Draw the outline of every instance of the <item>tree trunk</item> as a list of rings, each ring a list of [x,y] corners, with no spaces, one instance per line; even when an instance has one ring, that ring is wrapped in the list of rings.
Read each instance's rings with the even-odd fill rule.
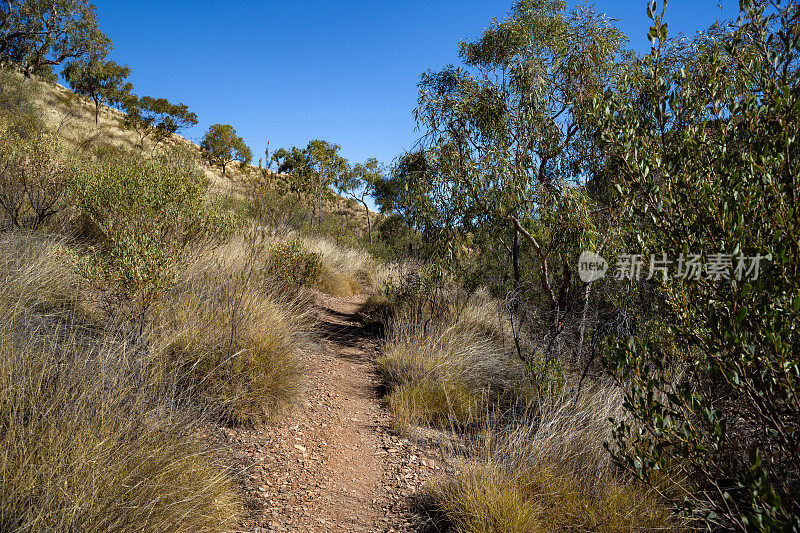
[[[372,246],[373,242],[372,235],[371,220],[369,210],[369,208],[366,202],[362,201],[363,204],[365,208],[367,222],[368,230],[368,234],[370,246]]]
[[[521,288],[521,279],[520,256],[520,252],[519,233],[515,227],[514,232],[512,255],[514,287],[515,292],[519,293]]]

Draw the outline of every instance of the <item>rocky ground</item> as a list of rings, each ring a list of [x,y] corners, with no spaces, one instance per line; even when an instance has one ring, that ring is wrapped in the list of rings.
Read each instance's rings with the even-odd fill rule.
[[[390,432],[388,414],[380,403],[378,378],[374,375],[372,362],[378,341],[368,334],[353,317],[365,296],[343,299],[319,296],[318,307],[321,342],[304,353],[308,385],[295,412],[288,414],[275,426],[252,429],[218,428],[226,453],[236,466],[246,499],[246,508],[241,527],[242,531],[330,531],[396,532],[413,530],[414,520],[410,505],[411,498],[426,480],[440,471],[443,463],[436,452]]]

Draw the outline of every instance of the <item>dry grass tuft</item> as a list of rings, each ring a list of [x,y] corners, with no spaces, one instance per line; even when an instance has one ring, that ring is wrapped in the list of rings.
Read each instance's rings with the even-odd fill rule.
[[[493,340],[467,327],[462,322],[425,321],[402,314],[391,319],[388,335],[381,354],[376,361],[378,371],[390,389],[386,398],[400,431],[408,424],[425,424],[437,427],[458,427],[466,425],[478,418],[485,412],[490,398],[497,400],[508,395],[520,386],[524,375],[522,365],[500,349]]]
[[[176,286],[157,312],[157,326],[154,333],[159,339],[153,360],[159,376],[175,374],[180,375],[181,387],[208,409],[227,422],[250,425],[268,421],[290,404],[299,392],[303,373],[298,359],[299,349],[310,326],[303,301],[287,296],[276,282],[265,274],[263,253],[240,237],[201,259],[189,269],[183,280]]]
[[[305,236],[303,240],[305,247],[311,252],[320,254],[329,276],[328,280],[323,279],[321,291],[335,290],[329,294],[344,296],[360,293],[362,286],[367,288],[374,289],[381,287],[389,275],[387,268],[379,263],[368,252],[341,247],[329,239]]]
[[[224,469],[214,463],[192,436],[192,420],[174,410],[164,383],[150,383],[146,378],[140,355],[110,333],[101,334],[83,325],[64,303],[76,300],[75,282],[62,258],[63,248],[56,243],[28,235],[5,234],[0,277],[0,490],[0,530],[22,532],[59,531],[116,532],[162,531],[179,532],[227,532],[235,523],[237,512],[235,493]]]
[[[90,307],[84,295],[82,278],[68,265],[70,251],[63,241],[57,238],[31,233],[5,232],[0,234],[0,285],[3,289],[0,299],[17,308],[22,307],[45,313],[71,311],[86,316],[90,314]]]
[[[424,502],[430,513],[460,532],[650,531],[660,529],[679,529],[671,520],[669,510],[656,495],[632,481],[619,478],[603,445],[610,437],[608,417],[621,415],[621,398],[611,389],[598,389],[584,394],[577,404],[567,397],[551,398],[534,413],[512,427],[502,428],[491,425],[476,436],[471,459],[463,463],[455,475],[440,479],[427,487]]]

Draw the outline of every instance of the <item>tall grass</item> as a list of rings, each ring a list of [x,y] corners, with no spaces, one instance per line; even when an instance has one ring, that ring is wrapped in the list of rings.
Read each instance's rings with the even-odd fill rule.
[[[219,417],[233,423],[252,424],[269,421],[291,403],[302,386],[302,371],[299,359],[299,350],[311,326],[304,301],[300,295],[287,294],[266,270],[265,248],[240,236],[219,248],[206,254],[190,267],[155,312],[155,325],[152,334],[156,339],[153,360],[154,369],[159,376],[179,375],[181,388]]]
[[[416,426],[428,426],[447,431],[437,434],[452,471],[427,485],[420,499],[422,513],[427,514],[436,528],[465,532],[632,531],[672,527],[669,510],[656,496],[618,473],[603,443],[611,438],[610,418],[623,416],[620,391],[602,387],[590,388],[575,399],[571,375],[559,368],[548,373],[536,372],[514,355],[514,345],[496,302],[483,292],[466,296],[445,288],[433,294],[428,286],[426,294],[391,289],[366,307],[383,307],[389,317],[386,338],[376,365],[388,388],[386,398],[397,432],[417,434]],[[546,377],[549,383],[537,383]]]
[[[388,269],[365,251],[341,246],[329,239],[320,237],[306,236],[302,238],[307,249],[314,253],[320,254],[326,267],[327,273],[323,277],[321,289],[325,292],[344,296],[360,292],[362,287],[370,289],[375,289],[381,287],[388,277]]]
[[[236,521],[237,509],[235,494],[224,469],[217,465],[192,436],[193,419],[175,409],[168,384],[148,381],[142,357],[112,333],[83,323],[65,302],[79,301],[78,287],[61,254],[62,246],[37,237],[9,233],[2,235],[3,257],[0,267],[0,528],[4,531],[78,531],[129,532],[140,531],[228,531]]]
[[[622,415],[620,393],[607,388],[598,388],[584,393],[578,403],[566,396],[552,397],[509,426],[490,424],[475,434],[466,458],[459,460],[456,473],[429,484],[422,502],[429,513],[459,532],[521,532],[594,531],[606,532],[629,531],[677,530],[679,525],[672,520],[669,508],[657,494],[618,474],[603,444],[611,437],[608,417]]]
[[[410,425],[424,424],[439,427],[463,426],[472,422],[486,410],[490,399],[495,401],[508,400],[524,383],[524,368],[493,338],[474,327],[475,313],[464,313],[464,319],[427,319],[413,311],[404,310],[396,313],[390,320],[389,331],[380,355],[376,361],[377,369],[389,388],[386,399],[394,417],[396,429],[403,431]]]

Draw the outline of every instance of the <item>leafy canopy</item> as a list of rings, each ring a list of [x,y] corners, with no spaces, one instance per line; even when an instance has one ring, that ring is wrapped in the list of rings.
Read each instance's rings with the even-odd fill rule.
[[[95,102],[95,119],[97,124],[99,117],[100,106],[104,103],[111,105],[124,102],[129,99],[133,88],[132,84],[124,81],[130,76],[131,69],[126,65],[120,65],[112,61],[106,61],[96,58],[71,61],[67,64],[62,73],[73,92],[89,97]]]
[[[101,56],[111,48],[111,42],[99,29],[94,5],[87,0],[4,0],[0,5],[0,61],[7,61],[16,64],[28,78],[33,74],[61,63],[70,58],[78,58],[93,54]]]
[[[214,124],[209,129],[204,136],[200,145],[204,157],[212,164],[222,166],[224,177],[227,165],[237,160],[243,166],[250,164],[252,158],[252,153],[249,147],[245,143],[244,139],[238,136],[232,125],[222,124]]]
[[[132,94],[125,94],[120,96],[126,115],[123,120],[123,126],[138,133],[140,139],[139,143],[142,148],[146,139],[150,139],[154,148],[173,135],[189,127],[197,124],[197,114],[190,112],[185,104],[178,103],[174,104],[163,98],[157,98],[146,96],[140,98]]]

